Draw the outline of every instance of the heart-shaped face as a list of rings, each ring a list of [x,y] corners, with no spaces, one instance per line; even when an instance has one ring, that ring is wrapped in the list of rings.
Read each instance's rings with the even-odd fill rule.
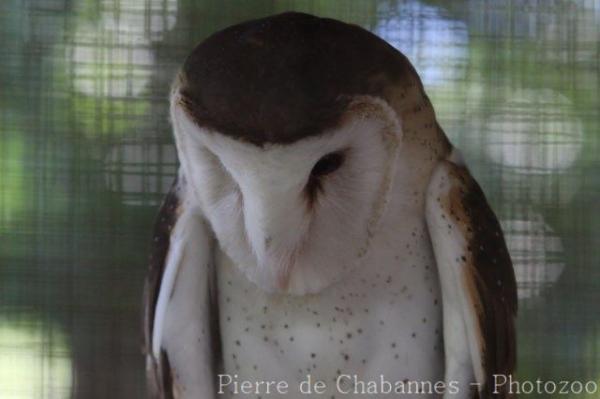
[[[247,277],[266,291],[299,294],[318,292],[355,268],[368,249],[369,237],[380,217],[390,185],[401,132],[395,114],[383,100],[362,96],[351,102],[339,126],[288,144],[272,144],[259,146],[196,125],[177,100],[173,100],[172,113],[180,158],[187,180],[194,189],[203,214],[209,222],[223,251],[246,273]]]

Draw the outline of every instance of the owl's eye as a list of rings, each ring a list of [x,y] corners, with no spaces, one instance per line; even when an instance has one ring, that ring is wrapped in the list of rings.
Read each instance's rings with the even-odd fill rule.
[[[330,174],[339,168],[343,164],[344,160],[344,154],[341,152],[332,152],[322,157],[314,166],[311,172],[311,177],[318,177]]]
[[[341,167],[344,162],[345,156],[344,152],[340,151],[327,154],[320,159],[313,167],[310,174],[310,177],[306,186],[306,194],[309,207],[312,207],[316,201],[318,193],[323,191],[323,182],[321,177],[332,173]]]

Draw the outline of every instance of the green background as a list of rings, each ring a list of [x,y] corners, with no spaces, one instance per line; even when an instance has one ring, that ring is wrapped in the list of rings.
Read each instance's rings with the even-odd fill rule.
[[[28,0],[0,1],[0,398],[141,398],[145,393],[140,321],[141,294],[153,217],[177,166],[167,116],[167,94],[176,69],[195,44],[214,31],[243,20],[289,10],[299,10],[356,23],[382,36],[408,56],[422,77],[443,128],[464,155],[497,212],[507,235],[519,282],[519,378],[568,379],[600,381],[600,269],[598,264],[600,249],[600,4],[596,1],[356,1]]]

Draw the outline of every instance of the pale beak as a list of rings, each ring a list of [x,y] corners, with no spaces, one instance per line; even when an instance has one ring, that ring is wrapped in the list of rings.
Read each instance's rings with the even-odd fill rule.
[[[243,198],[244,223],[248,241],[257,259],[258,267],[267,272],[276,283],[278,289],[285,289],[289,281],[289,275],[293,266],[296,255],[308,228],[308,220],[306,216],[302,193],[302,184],[280,183],[286,181],[286,176],[273,177],[271,172],[269,178],[255,174],[250,178],[245,179],[245,184],[240,186]]]

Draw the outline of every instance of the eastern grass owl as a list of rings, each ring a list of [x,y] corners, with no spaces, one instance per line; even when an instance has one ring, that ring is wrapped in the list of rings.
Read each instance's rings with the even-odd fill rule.
[[[307,379],[324,382],[326,398],[385,396],[390,382],[396,394],[418,398],[508,398],[508,389],[494,386],[493,375],[511,375],[515,367],[515,316],[517,305],[514,272],[500,227],[481,190],[440,127],[417,73],[405,56],[384,41],[358,26],[298,13],[286,13],[233,26],[207,37],[186,59],[173,85],[170,101],[171,120],[180,163],[179,173],[159,213],[145,295],[145,334],[148,374],[154,394],[161,398],[272,397],[305,398],[298,386]],[[286,381],[287,392],[276,392],[260,382]],[[240,391],[243,380],[253,384],[251,391]],[[364,392],[368,382],[376,382],[376,391]]]

